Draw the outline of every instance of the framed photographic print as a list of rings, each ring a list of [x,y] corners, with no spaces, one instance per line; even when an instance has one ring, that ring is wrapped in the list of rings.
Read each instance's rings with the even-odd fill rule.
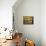
[[[32,16],[23,16],[23,24],[34,24],[34,17]]]

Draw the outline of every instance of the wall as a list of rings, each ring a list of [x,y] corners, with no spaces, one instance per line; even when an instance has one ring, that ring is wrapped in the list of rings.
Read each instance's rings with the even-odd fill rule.
[[[14,10],[13,8],[14,12],[14,16],[15,22],[14,21],[15,25],[15,29],[19,31],[17,32],[22,32],[23,33],[23,37],[26,38],[30,39],[35,41],[36,45],[37,46],[41,46],[41,24],[40,19],[41,21],[40,17],[41,19],[41,0],[23,0],[16,8],[16,5],[14,5]],[[23,22],[23,16],[34,16],[34,24],[32,25],[24,25]]]
[[[41,38],[42,42],[42,46],[46,46],[46,0],[42,0],[41,3],[41,37],[42,39]]]
[[[18,6],[18,5],[16,5],[17,3],[14,5],[14,8],[13,8],[14,10],[13,11],[14,11],[14,13],[16,16],[15,16],[15,23],[16,24],[15,27],[18,31],[23,32],[24,36],[28,36],[25,33],[27,33],[27,32],[30,33],[31,32],[31,34],[37,32],[37,31],[30,31],[30,32],[28,32],[29,30],[27,31],[27,29],[30,29],[30,30],[32,29],[33,26],[31,25],[31,26],[28,25],[23,25],[23,17],[25,14],[21,14],[25,12],[26,8],[30,11],[26,6],[28,6],[24,3],[24,5],[26,5],[26,6],[23,6],[23,7],[26,7],[24,11],[23,10],[19,10],[17,11],[16,9],[17,7],[16,6]],[[42,46],[46,46],[46,0],[41,0],[41,15],[40,16],[42,16],[40,17],[41,19],[39,19],[41,21],[41,30],[39,31],[38,32],[42,32],[40,33],[41,34],[41,43],[42,43]],[[27,11],[26,12],[28,12],[28,13],[26,13],[27,16],[29,12]],[[18,11],[20,11],[18,15]],[[37,15],[37,19],[39,15]],[[35,36],[34,37],[35,37],[36,35],[34,34]],[[22,9],[24,9],[24,8],[22,8]],[[23,11],[22,13],[21,11]],[[17,17],[17,15],[19,16]],[[18,22],[20,23],[18,24]],[[32,28],[30,29],[30,27]],[[37,29],[36,27],[34,26]],[[38,3],[40,3],[38,2]],[[19,6],[21,6],[19,5]],[[30,15],[31,13],[29,15]],[[37,22],[37,23],[39,23]],[[22,24],[20,25],[20,24]],[[37,42],[37,43],[39,43]],[[33,1],[33,0],[32,1]],[[37,1],[38,1],[38,0]],[[19,1],[18,1],[19,2]],[[35,1],[34,1],[35,2]],[[22,2],[23,3],[23,2]],[[37,5],[37,4],[36,4]],[[16,5],[16,6],[15,5]],[[35,5],[34,5],[35,6]],[[39,6],[40,6],[40,5]],[[22,6],[21,7],[22,7]],[[21,8],[20,8],[21,9]],[[15,10],[15,11],[14,10]],[[37,10],[38,11],[38,10]],[[17,13],[16,12],[17,12]],[[36,18],[36,17],[35,17]],[[36,22],[36,21],[35,22]],[[32,26],[32,27],[31,27]],[[18,27],[18,28],[17,28]],[[32,38],[32,37],[31,37]],[[36,40],[36,39],[35,40]]]
[[[15,0],[0,0],[0,27],[6,27],[10,29],[12,29],[12,8],[13,4],[17,1]]]

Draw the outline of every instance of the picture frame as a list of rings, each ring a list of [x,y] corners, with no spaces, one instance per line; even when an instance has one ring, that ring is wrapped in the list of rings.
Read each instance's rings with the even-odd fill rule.
[[[23,16],[23,24],[34,24],[34,17],[32,16]]]

